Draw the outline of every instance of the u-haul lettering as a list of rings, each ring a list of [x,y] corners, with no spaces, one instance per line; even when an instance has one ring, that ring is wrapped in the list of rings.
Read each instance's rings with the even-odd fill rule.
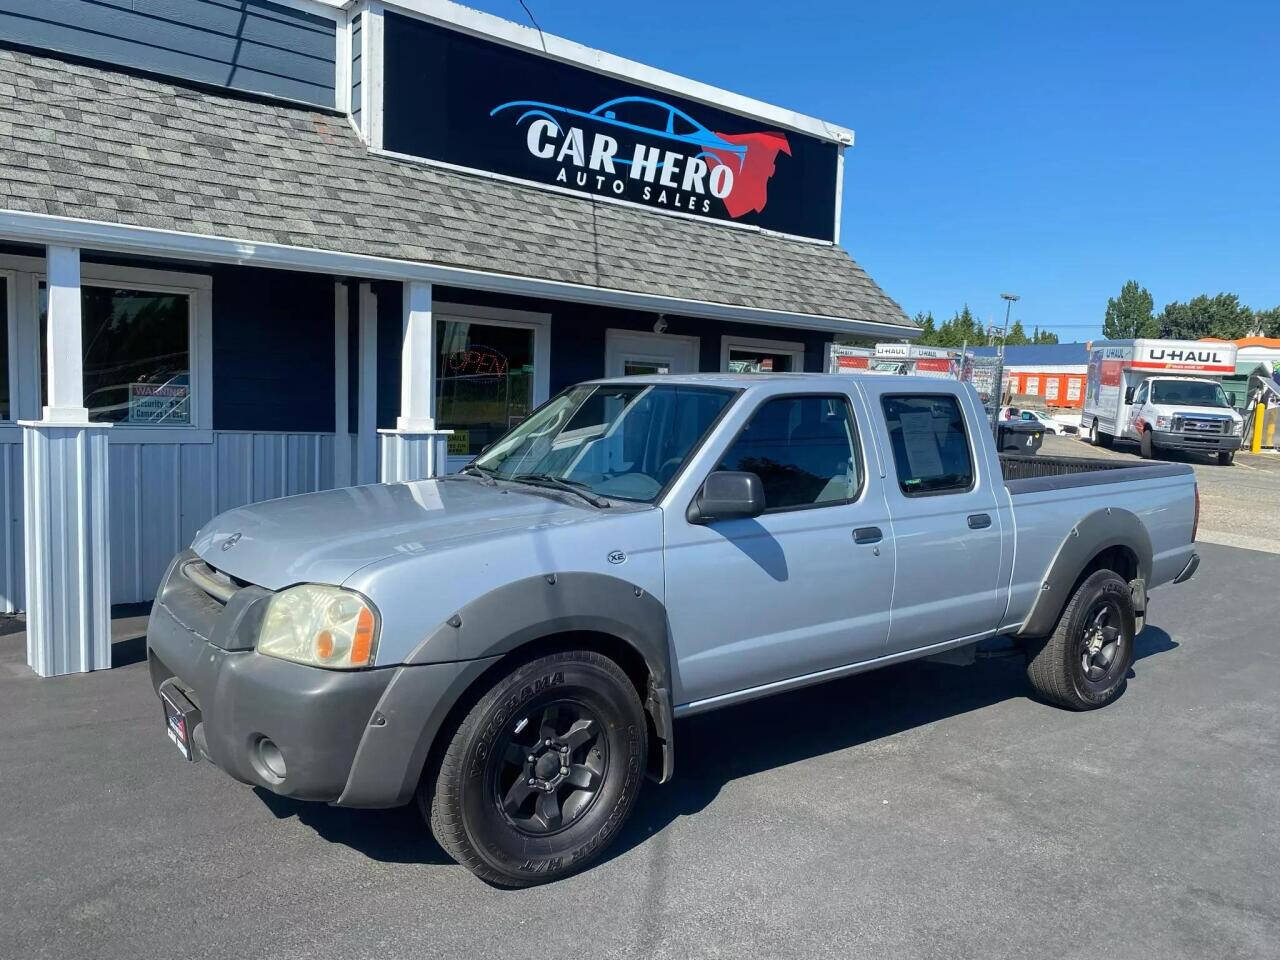
[[[1234,373],[1234,359],[1227,350],[1217,347],[1151,345],[1140,349],[1136,353],[1132,366],[1139,370],[1170,370],[1209,373]]]

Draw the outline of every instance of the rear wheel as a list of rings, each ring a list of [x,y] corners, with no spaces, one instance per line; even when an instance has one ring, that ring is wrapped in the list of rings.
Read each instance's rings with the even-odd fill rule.
[[[1234,458],[1234,451],[1219,451],[1217,454],[1217,460],[1218,464],[1223,466],[1232,465]]]
[[[443,849],[482,879],[500,886],[521,887],[557,879],[590,864],[612,841],[633,808],[645,770],[647,739],[645,715],[634,685],[614,661],[591,651],[570,651],[546,656],[519,667],[496,682],[460,723],[435,771],[422,778],[417,803]]]
[[[1134,653],[1135,617],[1130,589],[1123,577],[1111,570],[1100,570],[1087,577],[1073,594],[1052,634],[1028,645],[1028,677],[1035,691],[1045,700],[1068,709],[1087,710],[1105,706],[1117,697],[1124,688]]]
[[[1142,429],[1139,440],[1140,454],[1143,459],[1152,459],[1154,455],[1154,446],[1150,429]]]
[[[1081,433],[1082,439],[1085,439],[1090,445],[1095,446],[1099,445],[1099,440],[1098,423],[1097,419],[1093,419],[1088,425],[1082,428]]]

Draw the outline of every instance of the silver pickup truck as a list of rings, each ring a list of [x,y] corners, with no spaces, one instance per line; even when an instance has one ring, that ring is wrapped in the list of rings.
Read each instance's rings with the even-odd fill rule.
[[[516,887],[562,876],[599,856],[628,817],[645,774],[665,782],[674,769],[676,718],[910,659],[943,654],[957,659],[983,639],[1008,636],[1025,649],[1031,688],[1045,701],[1081,711],[1109,704],[1124,688],[1151,587],[1192,577],[1198,497],[1191,467],[998,456],[978,398],[968,385],[910,377],[709,374],[605,380],[573,386],[551,400],[454,476],[407,484],[354,487],[254,504],[215,517],[171,564],[150,617],[148,662],[170,735],[187,759],[207,759],[240,780],[287,796],[353,807],[386,807],[416,801],[443,849],[487,881]]]

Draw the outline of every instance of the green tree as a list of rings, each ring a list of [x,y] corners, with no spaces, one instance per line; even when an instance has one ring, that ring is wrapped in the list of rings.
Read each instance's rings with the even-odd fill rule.
[[[938,334],[935,320],[931,312],[920,312],[914,317],[922,332],[920,337],[917,342],[924,345],[935,345]]]
[[[1268,310],[1256,311],[1254,315],[1254,329],[1260,331],[1262,336],[1271,337],[1280,337],[1280,307],[1274,307]]]
[[[1157,326],[1153,313],[1153,300],[1151,294],[1135,281],[1131,280],[1124,284],[1118,297],[1108,299],[1103,326],[1103,338],[1109,340],[1156,336]]]
[[[1175,301],[1166,305],[1158,319],[1158,335],[1165,338],[1182,339],[1199,339],[1205,337],[1213,337],[1231,340],[1247,336],[1255,321],[1253,310],[1239,302],[1237,294],[1221,293],[1213,297],[1200,295],[1185,303]]]
[[[1042,331],[1036,326],[1033,336],[1032,342],[1036,344],[1057,344],[1059,341],[1058,335],[1049,331]]]
[[[1026,345],[1032,342],[1027,336],[1024,328],[1020,320],[1015,320],[1007,332],[1004,342],[1008,346],[1015,346]]]

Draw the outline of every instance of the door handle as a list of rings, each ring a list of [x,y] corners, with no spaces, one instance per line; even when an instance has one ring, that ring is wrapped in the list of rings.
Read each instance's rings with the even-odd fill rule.
[[[984,529],[990,527],[992,522],[990,515],[985,513],[981,513],[967,516],[967,522],[970,529]]]
[[[883,538],[883,534],[880,528],[872,526],[868,527],[856,528],[853,532],[853,538],[856,544],[872,544],[879,543]]]

